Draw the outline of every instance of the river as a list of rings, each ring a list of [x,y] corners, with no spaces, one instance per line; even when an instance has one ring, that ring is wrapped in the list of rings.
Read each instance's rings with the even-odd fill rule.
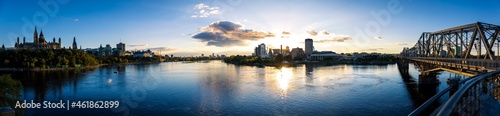
[[[429,97],[448,86],[444,80],[451,74],[444,72],[438,74],[441,84],[429,87],[417,86],[412,82],[404,81],[398,71],[397,64],[387,65],[335,65],[329,66],[301,65],[294,67],[265,67],[239,66],[218,61],[205,61],[201,62],[170,62],[155,64],[141,64],[108,66],[82,71],[11,72],[13,78],[21,81],[24,86],[22,93],[21,100],[39,102],[46,101],[57,102],[61,100],[65,102],[82,101],[120,101],[119,107],[110,109],[80,109],[76,108],[62,109],[25,109],[23,114],[30,115],[122,115],[126,114],[141,115],[407,115]],[[412,64],[409,70],[412,80],[418,79],[418,71]]]

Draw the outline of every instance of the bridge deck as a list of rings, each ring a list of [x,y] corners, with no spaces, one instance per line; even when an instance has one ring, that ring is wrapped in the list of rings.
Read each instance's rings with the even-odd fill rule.
[[[450,58],[430,58],[418,57],[414,57],[412,58],[407,58],[414,61],[415,61],[427,63],[449,68],[460,69],[467,71],[481,72],[485,70],[488,72],[494,71],[496,70],[500,70],[500,61],[493,60],[473,59],[468,59]]]

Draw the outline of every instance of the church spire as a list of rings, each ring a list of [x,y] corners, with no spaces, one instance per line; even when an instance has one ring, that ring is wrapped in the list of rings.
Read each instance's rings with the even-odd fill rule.
[[[44,36],[43,31],[41,28],[40,35],[38,38],[38,42],[37,43],[41,44],[46,43],[45,37]]]
[[[73,44],[72,48],[74,49],[77,49],[76,37],[74,37],[73,42],[72,46]]]
[[[45,36],[43,34],[43,30],[41,30],[40,35],[41,36]]]
[[[35,26],[34,36],[33,41],[33,43],[38,43],[38,36],[37,27]]]

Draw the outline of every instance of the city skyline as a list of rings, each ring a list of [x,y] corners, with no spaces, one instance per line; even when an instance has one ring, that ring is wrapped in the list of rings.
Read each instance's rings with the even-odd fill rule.
[[[405,47],[412,47],[422,32],[430,32],[480,21],[492,24],[500,24],[500,16],[492,15],[500,11],[499,7],[494,6],[500,2],[490,1],[475,2],[471,0],[455,1],[423,1],[401,0],[375,1],[234,1],[217,0],[203,1],[157,1],[153,2],[133,1],[93,1],[59,0],[35,1],[25,0],[13,1],[0,1],[0,35],[1,43],[8,47],[14,47],[17,37],[31,39],[33,29],[35,25],[46,34],[46,38],[60,37],[64,40],[78,39],[78,45],[84,48],[97,48],[101,44],[127,43],[127,47],[131,49],[143,49],[162,50],[162,54],[173,54],[185,56],[214,53],[231,55],[236,54],[250,55],[257,44],[264,43],[270,48],[278,48],[282,45],[292,48],[304,48],[304,39],[313,38],[315,50],[343,53],[362,52],[399,53]],[[63,41],[62,46],[71,46],[71,41]]]

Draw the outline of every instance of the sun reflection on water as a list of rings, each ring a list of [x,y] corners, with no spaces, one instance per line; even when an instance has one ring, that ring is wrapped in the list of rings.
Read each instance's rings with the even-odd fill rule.
[[[113,81],[110,77],[107,81],[108,84],[112,84]]]
[[[279,88],[283,90],[284,91],[286,91],[289,87],[289,81],[292,79],[293,75],[293,74],[290,68],[281,68],[281,70],[276,74],[276,78],[278,83]]]

